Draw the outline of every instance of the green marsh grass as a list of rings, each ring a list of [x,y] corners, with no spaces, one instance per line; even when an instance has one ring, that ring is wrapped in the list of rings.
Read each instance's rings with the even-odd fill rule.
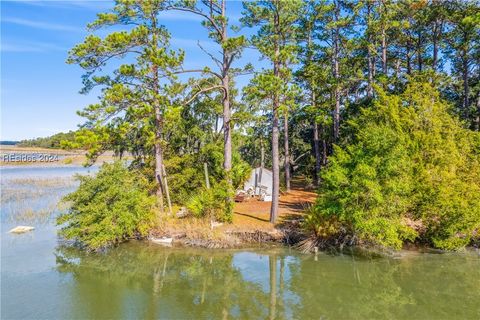
[[[74,188],[77,184],[73,177],[47,178],[36,178],[28,177],[24,178],[6,179],[1,181],[1,194],[2,220],[5,222],[15,224],[30,224],[39,225],[48,223],[57,213],[65,211],[68,205],[61,201],[62,197],[69,190]]]

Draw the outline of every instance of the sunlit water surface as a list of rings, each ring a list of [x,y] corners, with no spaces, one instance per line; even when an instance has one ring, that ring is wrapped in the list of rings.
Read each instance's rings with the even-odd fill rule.
[[[241,319],[293,318],[304,319],[480,319],[480,257],[478,252],[473,250],[461,253],[435,254],[404,252],[401,258],[362,258],[352,255],[303,255],[293,250],[279,247],[235,250],[210,250],[187,248],[168,248],[143,242],[131,242],[102,254],[88,254],[64,245],[57,239],[54,218],[62,208],[55,205],[61,196],[75,189],[76,183],[70,179],[74,173],[88,174],[88,169],[77,167],[63,168],[25,168],[1,169],[2,202],[1,207],[1,319],[27,318],[32,319],[119,319],[123,318],[204,319],[232,318]],[[8,229],[19,224],[31,224],[36,228],[33,232],[20,235],[9,234]]]

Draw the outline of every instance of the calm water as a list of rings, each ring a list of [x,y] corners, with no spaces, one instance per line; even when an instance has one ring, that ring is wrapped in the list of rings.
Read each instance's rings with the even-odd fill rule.
[[[208,318],[265,319],[269,318],[322,319],[480,319],[480,255],[476,251],[446,254],[426,254],[405,251],[401,259],[378,258],[374,259],[361,258],[349,255],[303,255],[291,250],[276,247],[246,250],[209,250],[185,248],[168,248],[141,242],[132,242],[111,250],[105,254],[88,254],[62,245],[57,239],[53,219],[59,209],[54,209],[50,217],[37,224],[34,232],[21,235],[13,235],[6,233],[10,227],[30,217],[14,220],[26,204],[41,211],[42,206],[49,206],[63,194],[75,188],[74,184],[30,185],[32,189],[46,189],[44,194],[4,199],[3,190],[23,189],[27,183],[18,179],[36,175],[35,169],[27,174],[17,168],[18,175],[2,170],[1,319],[23,318],[34,319],[92,319],[147,318],[189,319]],[[70,167],[70,171],[50,169],[47,179],[68,177],[78,170]]]

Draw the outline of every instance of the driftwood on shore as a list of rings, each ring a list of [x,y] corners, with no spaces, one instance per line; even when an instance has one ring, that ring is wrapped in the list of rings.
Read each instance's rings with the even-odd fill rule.
[[[17,226],[9,231],[9,233],[11,233],[18,234],[27,232],[32,231],[36,228],[29,226]]]

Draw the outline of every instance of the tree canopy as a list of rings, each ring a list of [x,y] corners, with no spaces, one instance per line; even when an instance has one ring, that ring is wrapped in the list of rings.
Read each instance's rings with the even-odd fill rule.
[[[114,7],[88,26],[92,33],[70,51],[68,61],[85,69],[83,94],[95,87],[101,87],[100,101],[78,112],[86,119],[70,146],[88,148],[92,161],[105,150],[114,150],[117,155],[128,153],[135,157],[130,166],[149,181],[154,182],[158,208],[171,210],[172,204],[191,205],[198,213],[215,212],[218,219],[231,221],[233,194],[252,166],[272,167],[274,181],[270,221],[277,222],[280,188],[289,191],[292,176],[319,190],[319,199],[306,224],[318,238],[340,231],[360,240],[396,247],[407,241],[423,241],[440,248],[461,248],[478,234],[478,165],[480,118],[480,5],[477,0],[310,0],[245,1],[240,12],[233,12],[226,0],[177,1],[169,0],[117,0]],[[161,24],[161,13],[173,10],[186,15],[196,15],[214,43],[211,48],[199,46],[212,63],[200,69],[185,70],[184,62],[190,60],[189,52],[171,50],[169,45],[170,31]],[[257,51],[261,59],[239,68],[232,66],[247,49]],[[110,31],[104,38],[94,34],[100,27]],[[241,74],[250,79],[240,86],[236,78]],[[207,191],[207,177],[217,190]],[[232,15],[240,16],[236,25]]]

